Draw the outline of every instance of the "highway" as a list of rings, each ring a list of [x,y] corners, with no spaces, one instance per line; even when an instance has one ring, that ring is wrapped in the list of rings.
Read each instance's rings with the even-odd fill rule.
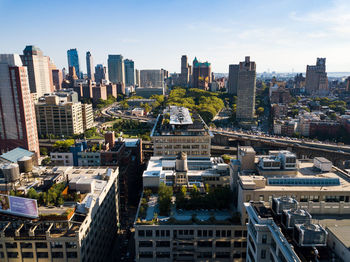
[[[252,139],[257,140],[274,143],[281,143],[288,144],[296,146],[302,146],[311,147],[330,150],[340,152],[346,152],[350,153],[350,146],[346,145],[341,145],[321,142],[309,141],[304,140],[295,138],[281,137],[271,136],[267,136],[263,134],[251,134],[238,131],[230,131],[218,129],[215,129],[211,128],[212,133],[215,134],[219,134],[232,136],[239,137],[245,139]]]

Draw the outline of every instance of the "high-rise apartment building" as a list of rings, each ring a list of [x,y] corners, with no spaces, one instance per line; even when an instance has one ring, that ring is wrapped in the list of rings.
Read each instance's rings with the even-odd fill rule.
[[[92,104],[82,104],[82,111],[83,129],[86,130],[92,128],[94,125],[94,120],[93,113]]]
[[[34,106],[30,91],[27,70],[27,68],[22,65],[21,57],[17,54],[1,54],[0,57],[0,151],[2,152],[13,149],[17,147],[21,147],[34,152],[39,156],[39,146]]]
[[[187,86],[189,83],[190,75],[190,71],[188,61],[188,59],[186,55],[183,55],[181,58],[181,67],[180,82],[182,85]]]
[[[51,80],[50,69],[50,61],[49,57],[43,55],[43,53],[38,47],[34,46],[26,46],[21,57],[23,65],[27,67],[29,81],[30,91],[32,93],[36,93],[38,97],[51,92],[51,83],[50,78]]]
[[[200,88],[205,90],[209,90],[209,85],[212,81],[211,76],[211,64],[208,62],[202,62],[198,61],[196,57],[193,61],[192,86],[195,88]]]
[[[238,78],[239,69],[239,65],[234,64],[230,64],[232,65],[229,65],[229,69],[228,86],[228,93],[233,95],[236,96],[237,96]]]
[[[250,121],[254,119],[255,109],[256,80],[256,66],[255,62],[251,62],[249,56],[246,56],[244,62],[240,62],[239,67],[238,77],[237,94],[237,104],[236,119]]]
[[[306,74],[306,78],[305,89],[306,93],[311,94],[317,94],[324,95],[328,93],[328,79],[326,71],[326,58],[317,58],[317,60],[316,65],[307,65]]]
[[[135,82],[136,86],[140,86],[140,70],[136,69],[135,70]]]
[[[87,106],[82,109],[82,104],[79,102],[76,103],[72,102],[68,102],[67,99],[64,99],[55,95],[51,95],[44,98],[39,99],[39,102],[35,104],[35,108],[37,120],[38,130],[39,135],[44,135],[53,134],[57,136],[69,136],[77,134],[80,134],[84,132],[84,119],[85,117],[86,127],[91,126],[90,121],[93,117],[91,108]],[[83,117],[83,113],[86,115]]]
[[[155,69],[157,70],[140,70],[140,86],[143,87],[164,87],[164,74],[163,70],[159,70]]]
[[[117,83],[125,83],[125,71],[124,67],[123,56],[121,55],[109,55],[108,58],[108,69],[109,81],[116,84]]]
[[[78,53],[77,49],[71,49],[67,51],[68,65],[68,67],[74,67],[75,69],[75,71],[78,77],[80,77],[80,69]]]
[[[97,83],[101,83],[101,81],[106,80],[108,80],[107,70],[106,66],[102,65],[103,64],[98,64],[97,66],[96,64],[95,71],[95,82]]]
[[[94,81],[93,64],[93,59],[90,51],[86,52],[86,61],[87,71],[87,75],[88,79],[89,79],[93,81]]]
[[[126,59],[125,61],[124,59],[125,75],[125,86],[134,86],[135,84],[135,74],[134,61],[132,60]]]

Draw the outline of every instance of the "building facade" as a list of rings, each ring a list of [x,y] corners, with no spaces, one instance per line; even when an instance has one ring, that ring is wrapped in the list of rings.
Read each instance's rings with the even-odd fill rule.
[[[34,152],[39,156],[39,146],[36,117],[35,113],[34,104],[31,96],[27,72],[27,68],[23,66],[20,56],[16,54],[1,54],[0,57],[0,151],[3,152],[13,149],[17,147],[21,147]]]
[[[51,74],[49,66],[50,66],[50,61],[49,57],[43,55],[43,53],[38,47],[34,46],[26,46],[21,57],[23,65],[27,67],[29,81],[30,89],[31,93],[36,93],[38,97],[51,92]]]
[[[203,62],[198,61],[196,57],[194,58],[192,69],[193,70],[192,77],[192,87],[194,88],[198,88],[206,90],[210,89],[209,88],[209,84],[212,82],[211,65],[209,62]]]
[[[123,57],[122,55],[109,55],[108,58],[108,71],[109,81],[116,84],[119,83],[124,83],[125,85],[125,70],[124,66]]]
[[[92,81],[96,80],[94,78],[93,67],[94,69],[93,64],[93,59],[90,51],[89,51],[87,52],[86,53],[86,61],[87,71],[87,75],[88,79],[92,80]]]
[[[135,84],[135,74],[134,61],[132,60],[126,59],[124,60],[125,74],[125,86],[134,86]]]
[[[77,49],[71,49],[67,51],[68,67],[74,67],[75,69],[76,74],[80,79],[80,66],[78,53]]]
[[[104,65],[100,64],[97,64],[95,68],[95,72],[94,77],[95,75],[95,81],[97,84],[102,82],[104,80],[108,80],[108,76],[107,69]]]
[[[249,56],[246,56],[244,62],[240,62],[239,67],[238,79],[237,94],[237,105],[236,118],[239,120],[245,120],[250,121],[254,119],[255,111],[255,106],[256,84],[256,67],[255,62],[251,62]]]
[[[239,65],[238,65],[233,64],[229,65],[229,73],[227,90],[229,94],[231,94],[235,96],[237,96],[238,81]]]
[[[305,90],[307,94],[313,94],[326,95],[328,92],[328,79],[326,71],[326,58],[317,58],[316,65],[307,65],[306,74]]]
[[[148,88],[155,87],[155,88],[160,87],[164,87],[164,72],[161,70],[140,70],[140,87]]]

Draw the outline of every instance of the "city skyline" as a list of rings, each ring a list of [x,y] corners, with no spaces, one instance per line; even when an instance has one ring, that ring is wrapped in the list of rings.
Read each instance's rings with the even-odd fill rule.
[[[6,41],[2,41],[2,53],[20,53],[27,44],[37,45],[47,56],[52,58],[58,68],[67,67],[66,53],[69,48],[77,48],[82,57],[86,51],[91,51],[95,64],[107,64],[108,54],[122,54],[125,58],[135,60],[135,68],[144,69],[165,68],[171,72],[180,72],[179,57],[186,54],[191,62],[195,56],[212,63],[213,71],[219,73],[227,73],[229,64],[238,63],[240,58],[249,55],[257,64],[257,72],[271,71],[282,72],[306,72],[306,64],[313,64],[316,57],[327,57],[327,72],[347,72],[350,67],[350,54],[346,51],[349,38],[350,19],[349,14],[350,4],[345,1],[286,1],[282,3],[275,1],[249,1],[249,3],[239,3],[228,1],[221,1],[214,6],[214,13],[203,18],[211,2],[207,1],[182,1],[175,1],[164,4],[158,0],[145,3],[139,1],[127,2],[119,2],[105,1],[104,4],[90,3],[86,5],[79,1],[70,4],[68,13],[64,4],[58,2],[47,5],[42,1],[35,1],[36,4],[20,1],[13,2],[1,0],[0,7],[5,12],[0,21],[8,26],[3,28],[3,35],[6,35]],[[81,16],[79,29],[90,28],[91,34],[99,35],[84,42],[81,35],[75,27],[64,26],[67,21],[74,21],[77,13],[95,15],[93,20],[89,19],[89,15]],[[122,21],[128,21],[128,23],[116,23],[107,14],[112,9],[117,9]],[[20,35],[16,30],[22,23],[27,26]],[[17,18],[14,20],[9,17],[11,10],[16,10]],[[146,17],[129,21],[130,12],[136,17]],[[33,17],[34,8],[43,15]],[[81,67],[85,73],[86,63],[82,58]],[[48,31],[55,32],[54,37],[44,32]],[[12,23],[5,23],[11,19]]]

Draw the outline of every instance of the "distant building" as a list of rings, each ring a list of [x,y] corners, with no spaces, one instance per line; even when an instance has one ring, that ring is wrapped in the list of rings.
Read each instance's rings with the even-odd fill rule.
[[[184,86],[188,86],[190,79],[190,65],[188,63],[188,59],[186,55],[183,55],[181,58],[181,66],[180,83]]]
[[[237,96],[238,78],[239,69],[239,65],[234,64],[230,64],[232,65],[229,65],[229,73],[228,82],[228,86],[227,90],[229,94],[231,94],[235,96]]]
[[[140,87],[164,87],[164,72],[161,70],[141,70],[140,73]]]
[[[96,86],[95,85],[92,89],[93,93],[93,102],[96,103],[97,103],[99,99],[106,100],[107,100],[107,87],[105,85],[101,84],[100,84]]]
[[[244,62],[240,62],[239,67],[238,79],[237,94],[237,105],[236,118],[239,120],[245,120],[250,121],[254,119],[255,109],[256,82],[256,66],[255,62],[251,62],[249,56],[246,56]]]
[[[93,64],[93,59],[90,51],[86,52],[86,61],[87,71],[87,75],[88,79],[89,79],[93,81],[94,81]]]
[[[117,98],[117,86],[115,84],[111,83],[110,82],[107,86],[106,84],[107,99],[109,95],[113,96],[115,98]]]
[[[38,123],[38,135],[47,135],[52,134],[58,136],[71,136],[76,134],[80,134],[84,132],[84,117],[86,128],[91,125],[92,110],[91,105],[83,107],[81,103],[68,102],[67,99],[64,99],[55,95],[50,95],[38,100],[40,101],[35,104],[36,114],[37,119]],[[85,114],[83,119],[83,113]]]
[[[34,152],[39,156],[39,145],[35,111],[33,101],[31,96],[27,71],[26,67],[22,66],[22,62],[20,56],[17,54],[0,54],[0,152],[5,152],[14,148],[21,147]]]
[[[103,64],[98,64],[97,66],[96,64],[95,71],[95,81],[96,83],[100,83],[104,80],[108,80],[108,75],[106,66],[101,65]]]
[[[62,72],[58,69],[53,69],[52,72],[52,76],[54,88],[56,90],[60,90],[62,87],[62,80],[63,82]]]
[[[135,84],[135,74],[134,61],[132,60],[126,59],[124,60],[125,76],[125,86],[134,86]]]
[[[270,95],[270,103],[273,104],[288,104],[290,103],[292,98],[289,90],[282,86],[279,86],[275,85],[271,87],[270,87],[269,91]]]
[[[68,65],[70,67],[74,67],[77,76],[80,77],[80,69],[78,53],[77,49],[71,49],[67,51]]]
[[[140,70],[136,69],[135,70],[135,82],[136,86],[140,86]]]
[[[137,96],[140,96],[144,98],[149,98],[153,95],[163,95],[165,94],[164,89],[164,87],[137,87],[135,90]],[[118,90],[118,94],[120,94],[119,92]]]
[[[34,46],[26,46],[23,51],[23,55],[21,55],[22,62],[24,66],[27,66],[28,75],[30,88],[31,93],[36,93],[38,98],[44,94],[51,92],[50,71],[50,61],[49,57],[43,55],[43,53],[38,47]]]
[[[317,60],[316,65],[307,65],[306,76],[306,81],[305,86],[307,95],[308,94],[313,94],[326,95],[328,92],[328,79],[326,71],[326,58],[317,58]]]
[[[83,129],[86,130],[92,128],[94,125],[94,120],[93,113],[92,104],[82,104],[82,111]]]
[[[207,90],[209,89],[209,85],[212,81],[211,76],[211,64],[208,62],[199,62],[196,57],[193,61],[193,65],[192,70],[193,70],[192,77],[193,78],[192,85],[194,88],[198,88],[202,89]]]
[[[119,83],[124,83],[125,85],[125,70],[124,66],[123,57],[122,55],[109,55],[108,58],[108,69],[109,81],[116,84]]]

